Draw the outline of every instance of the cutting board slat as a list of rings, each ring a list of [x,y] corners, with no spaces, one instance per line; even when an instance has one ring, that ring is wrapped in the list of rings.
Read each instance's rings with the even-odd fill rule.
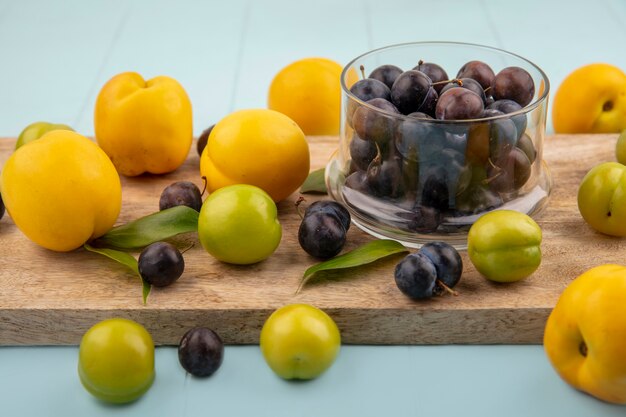
[[[544,157],[552,172],[555,184],[549,205],[538,220],[544,234],[542,264],[536,273],[521,282],[506,285],[491,283],[479,275],[463,251],[464,273],[457,289],[461,294],[415,303],[402,295],[394,284],[393,269],[400,257],[391,258],[367,267],[356,268],[348,275],[329,274],[326,280],[314,281],[299,294],[294,294],[304,270],[316,262],[299,248],[297,232],[300,220],[294,206],[298,193],[279,204],[279,215],[283,228],[283,239],[276,253],[267,260],[252,266],[234,266],[220,263],[205,253],[193,233],[178,237],[173,241],[183,246],[196,241],[195,246],[185,253],[186,269],[180,280],[171,287],[153,290],[145,307],[141,301],[141,288],[138,279],[121,266],[99,255],[80,250],[69,253],[55,253],[38,247],[21,234],[7,215],[0,221],[0,345],[52,345],[78,344],[84,332],[97,321],[111,317],[129,317],[145,325],[157,344],[177,344],[186,330],[193,326],[211,326],[229,344],[257,343],[262,324],[273,310],[288,303],[310,303],[327,311],[338,322],[344,343],[364,344],[541,343],[545,322],[560,293],[571,280],[590,267],[607,262],[626,263],[626,240],[600,235],[586,225],[577,211],[576,194],[579,182],[589,169],[600,162],[615,160],[614,147],[617,135],[557,135],[546,139]],[[123,178],[123,203],[119,223],[123,223],[158,210],[159,193],[167,185],[178,180],[190,180],[201,186],[197,156],[193,147],[183,167],[168,175]],[[330,137],[310,137],[312,169],[324,166],[337,146],[337,139]],[[373,239],[353,226],[348,233],[346,251]],[[4,164],[14,147],[14,139],[0,140],[0,163]],[[306,196],[308,203],[320,197]]]

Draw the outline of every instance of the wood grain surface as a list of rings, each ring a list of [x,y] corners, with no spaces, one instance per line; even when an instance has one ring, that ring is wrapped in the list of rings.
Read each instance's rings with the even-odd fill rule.
[[[305,269],[316,262],[297,245],[297,230],[300,220],[294,208],[297,193],[279,204],[279,214],[283,229],[283,238],[277,251],[267,260],[252,266],[234,266],[221,263],[207,254],[192,233],[172,240],[181,247],[196,242],[185,254],[186,269],[182,277],[171,287],[153,289],[145,307],[141,300],[141,286],[138,278],[121,266],[99,255],[81,249],[70,253],[55,253],[39,247],[23,236],[6,214],[0,222],[0,345],[57,345],[78,344],[84,332],[99,320],[111,317],[127,317],[142,323],[151,333],[157,344],[177,344],[186,330],[193,326],[207,326],[217,331],[227,344],[257,344],[261,325],[273,310],[288,303],[310,303],[328,312],[339,324],[344,344],[458,344],[541,343],[545,321],[561,292],[572,279],[590,267],[608,262],[626,263],[626,240],[600,235],[586,225],[576,209],[577,186],[588,169],[601,162],[615,160],[614,147],[617,135],[559,135],[546,138],[544,155],[553,175],[555,184],[549,205],[538,220],[543,230],[543,261],[538,271],[526,280],[511,284],[496,284],[481,278],[463,251],[464,270],[462,279],[456,288],[461,294],[457,297],[448,296],[422,302],[413,302],[401,294],[394,283],[393,268],[400,258],[396,256],[371,266],[352,269],[348,274],[329,274],[313,282],[296,296],[295,291]],[[202,185],[194,146],[185,165],[170,175],[123,178],[123,203],[119,224],[156,211],[161,190],[173,181],[185,179]],[[336,137],[310,137],[312,169],[324,166],[337,145]],[[347,251],[373,238],[353,226],[348,233]],[[0,164],[4,164],[14,146],[14,140],[0,140]],[[305,196],[309,202],[320,197]]]

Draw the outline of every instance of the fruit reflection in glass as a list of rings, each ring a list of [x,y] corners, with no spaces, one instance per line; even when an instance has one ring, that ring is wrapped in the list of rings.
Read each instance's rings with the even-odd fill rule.
[[[374,236],[396,239],[409,246],[418,247],[428,242],[444,241],[458,248],[465,248],[468,229],[482,214],[497,209],[511,209],[536,217],[546,205],[552,188],[551,176],[542,158],[549,87],[549,81],[541,69],[526,59],[502,50],[478,45],[444,42],[423,42],[397,45],[374,50],[356,58],[342,72],[342,122],[339,146],[326,168],[326,180],[330,195],[347,207],[356,225]],[[347,73],[362,73],[362,79],[348,88]]]

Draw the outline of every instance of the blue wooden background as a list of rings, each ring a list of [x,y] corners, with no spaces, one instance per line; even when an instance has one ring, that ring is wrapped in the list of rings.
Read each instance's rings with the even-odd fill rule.
[[[268,84],[281,67],[301,57],[322,56],[344,63],[370,49],[400,42],[435,40],[473,42],[506,49],[534,61],[548,73],[553,93],[568,72],[590,62],[609,62],[626,70],[626,0],[535,0],[513,1],[481,0],[389,0],[383,1],[335,0],[299,1],[280,0],[178,1],[66,0],[62,1],[0,0],[0,137],[16,136],[28,124],[39,119],[69,124],[83,134],[93,135],[93,107],[99,88],[113,75],[131,69],[149,78],[162,74],[174,77],[187,89],[194,107],[194,130],[197,134],[236,108],[265,107]],[[76,371],[77,351],[75,347],[0,347],[0,416],[218,416],[256,415],[261,416],[460,416],[625,416],[626,408],[605,404],[571,389],[552,371],[541,346],[344,346],[336,364],[318,380],[305,383],[287,383],[274,376],[264,363],[257,346],[227,347],[224,365],[215,376],[204,381],[187,376],[178,364],[175,348],[157,348],[157,379],[151,390],[138,402],[122,407],[107,406],[91,398],[80,385]]]
[[[112,75],[133,69],[148,78],[162,74],[174,77],[187,89],[193,103],[195,132],[199,134],[203,129],[235,109],[265,106],[267,90],[272,78],[282,67],[299,58],[311,56],[327,57],[344,64],[356,56],[371,49],[401,42],[436,40],[473,42],[502,48],[526,57],[543,68],[550,78],[554,90],[573,68],[592,62],[608,62],[626,69],[626,4],[625,0],[569,1],[534,0],[514,1],[480,0],[389,0],[385,1],[337,0],[296,1],[280,0],[179,1],[67,0],[54,2],[0,0],[0,135],[16,136],[26,124],[39,119],[68,123],[84,134],[93,134],[93,107],[100,88]]]

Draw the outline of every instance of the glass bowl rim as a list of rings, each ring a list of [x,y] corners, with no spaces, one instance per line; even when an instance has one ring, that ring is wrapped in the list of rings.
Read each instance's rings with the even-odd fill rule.
[[[485,45],[464,42],[442,41],[420,41],[418,42],[411,42],[399,43],[381,47],[374,49],[359,55],[353,59],[343,68],[340,78],[340,82],[343,93],[351,100],[376,112],[381,113],[390,117],[413,121],[418,120],[422,122],[445,125],[460,125],[473,123],[486,122],[501,119],[507,119],[519,115],[525,115],[533,111],[542,103],[547,100],[550,88],[550,83],[546,74],[540,67],[530,60],[519,55],[502,49]],[[501,115],[474,119],[453,120],[423,119],[413,117],[399,113],[391,113],[374,106],[360,99],[352,93],[346,84],[347,73],[354,63],[365,57],[370,56],[385,50],[397,49],[412,46],[427,46],[425,45],[434,46],[440,45],[453,46],[462,46],[488,50],[517,58],[527,63],[541,74],[544,84],[544,91],[537,99],[519,110]]]

